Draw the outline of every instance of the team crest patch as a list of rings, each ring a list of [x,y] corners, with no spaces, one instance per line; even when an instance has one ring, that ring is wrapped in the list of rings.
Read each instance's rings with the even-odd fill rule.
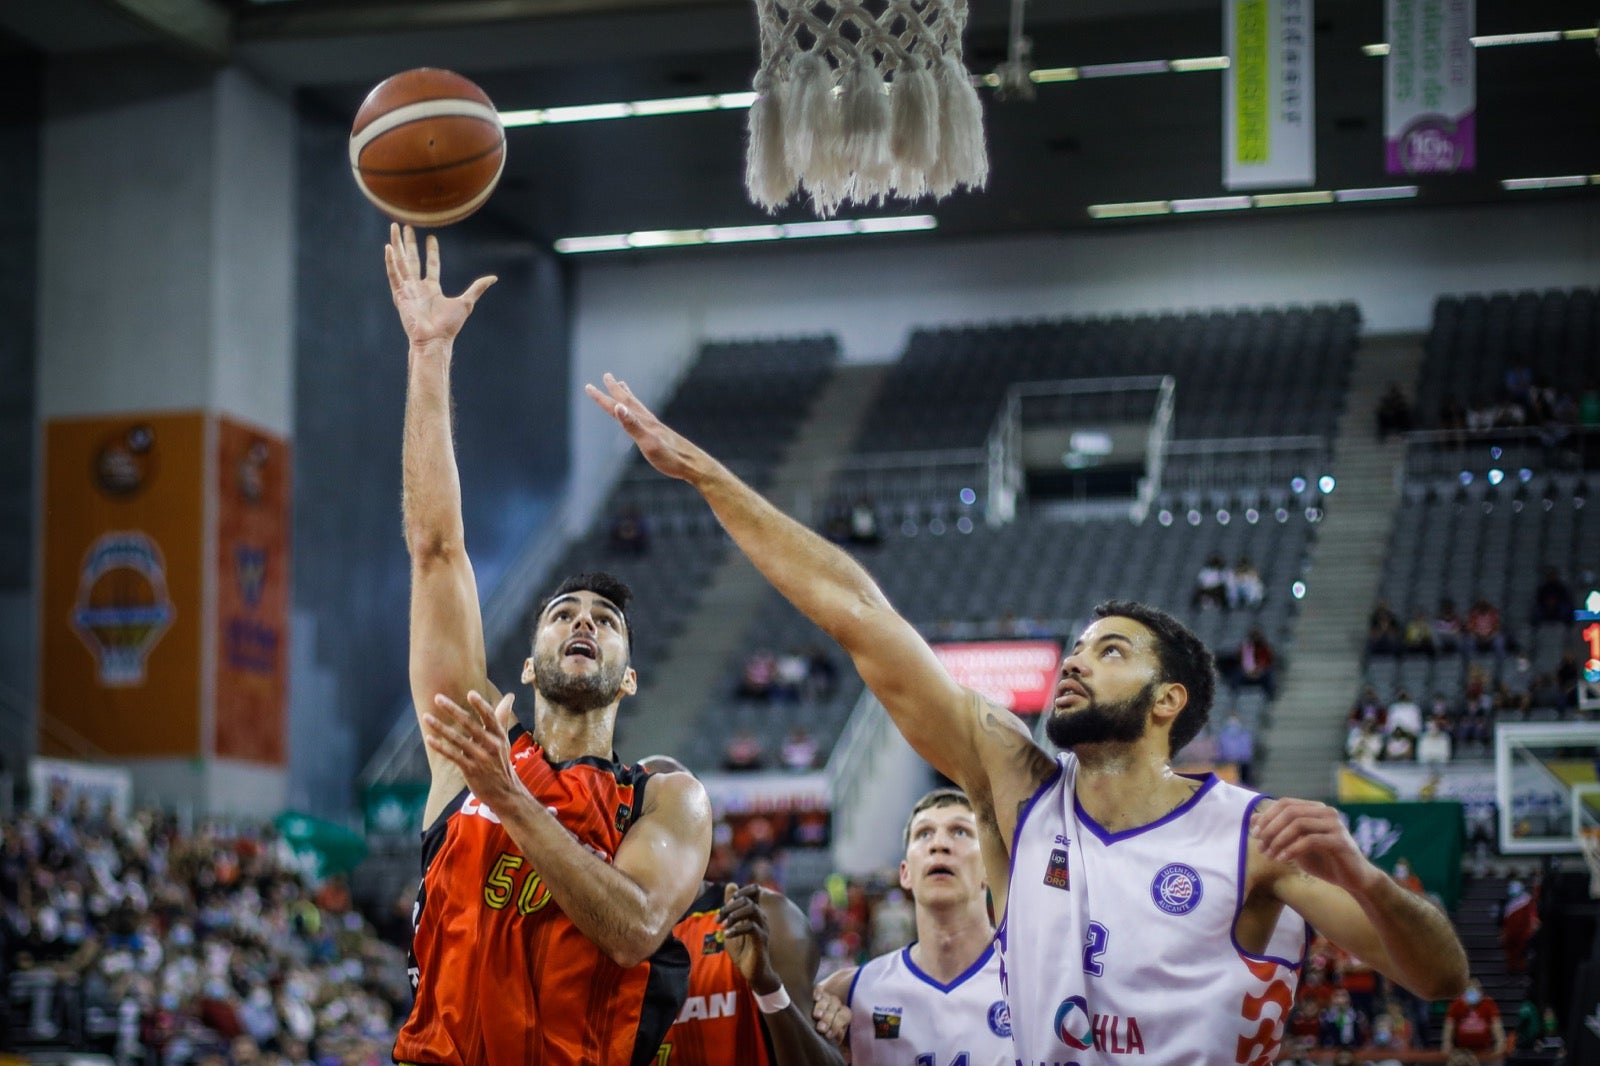
[[[987,1014],[987,1023],[992,1033],[997,1037],[1008,1038],[1012,1037],[1012,1026],[1008,1004],[1003,1000],[996,1000],[989,1008]]]
[[[711,955],[720,953],[724,951],[724,944],[723,933],[719,932],[709,932],[704,935],[702,946],[702,955]]]
[[[1152,898],[1157,907],[1169,914],[1180,915],[1190,913],[1202,899],[1202,883],[1197,871],[1193,867],[1180,863],[1171,863],[1161,869],[1154,877],[1151,887]]]
[[[897,1007],[874,1007],[872,1013],[872,1019],[874,1038],[882,1040],[889,1039],[895,1039],[899,1037],[902,1018],[903,1008]]]
[[[627,804],[620,804],[617,810],[615,821],[615,827],[618,832],[625,832],[631,816],[631,805]]]
[[[1043,881],[1046,886],[1059,889],[1070,890],[1070,873],[1067,850],[1063,848],[1054,848],[1050,855]]]

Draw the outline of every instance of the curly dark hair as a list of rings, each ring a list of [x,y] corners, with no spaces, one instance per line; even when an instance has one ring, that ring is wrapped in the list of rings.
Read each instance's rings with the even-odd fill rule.
[[[627,609],[633,595],[631,588],[618,577],[603,571],[588,571],[568,576],[552,591],[541,599],[534,614],[533,631],[530,635],[530,645],[537,630],[538,624],[548,606],[557,598],[579,591],[589,591],[613,603],[622,616],[630,653],[633,649],[634,631],[632,620]]]
[[[1212,652],[1192,631],[1170,614],[1157,608],[1131,600],[1108,600],[1097,605],[1092,613],[1095,620],[1111,617],[1129,618],[1150,630],[1155,637],[1161,682],[1181,684],[1188,693],[1187,702],[1174,720],[1169,737],[1169,757],[1174,756],[1199,734],[1209,719],[1215,691],[1215,661]]]

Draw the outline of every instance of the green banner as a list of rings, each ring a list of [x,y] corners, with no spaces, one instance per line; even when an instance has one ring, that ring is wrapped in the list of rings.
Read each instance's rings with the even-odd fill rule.
[[[368,785],[364,794],[364,824],[368,835],[418,837],[423,829],[423,818],[429,787],[427,782],[402,781]]]
[[[340,824],[293,811],[285,811],[274,818],[274,824],[299,861],[302,872],[315,882],[335,874],[348,873],[366,857],[367,849],[363,836]]]
[[[1451,801],[1426,802],[1343,803],[1336,806],[1347,819],[1352,834],[1365,855],[1377,866],[1392,873],[1397,862],[1404,859],[1428,893],[1437,895],[1448,909],[1454,910],[1460,894],[1460,870],[1465,837],[1463,804]]]

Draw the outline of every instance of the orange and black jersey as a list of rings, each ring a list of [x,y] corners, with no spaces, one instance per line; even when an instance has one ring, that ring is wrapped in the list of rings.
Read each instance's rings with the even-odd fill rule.
[[[751,988],[724,949],[722,928],[717,918],[726,893],[723,884],[708,884],[674,928],[673,934],[687,949],[690,961],[688,995],[657,1056],[658,1066],[768,1066],[773,1060],[768,1036]]]
[[[688,959],[682,944],[670,936],[650,960],[622,969],[580,931],[553,900],[532,862],[520,853],[494,813],[465,789],[423,835],[423,874],[415,909],[411,974],[416,999],[394,1045],[395,1061],[427,1066],[647,1066],[686,996]],[[610,862],[643,803],[648,774],[640,768],[592,757],[552,764],[520,724],[510,733],[512,768],[538,803],[550,809],[586,849]]]

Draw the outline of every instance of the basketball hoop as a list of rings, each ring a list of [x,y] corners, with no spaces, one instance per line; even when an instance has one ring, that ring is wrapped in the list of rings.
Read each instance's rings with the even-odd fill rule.
[[[1591,899],[1600,899],[1600,828],[1588,826],[1580,826],[1578,832],[1577,838],[1590,874],[1589,892]]]
[[[888,197],[944,196],[959,187],[977,188],[986,184],[988,169],[980,103],[961,59],[961,37],[968,15],[967,0],[756,0],[761,42],[761,65],[752,84],[758,97],[750,109],[746,183],[751,200],[772,212],[800,190],[810,197],[818,214],[830,215],[841,203],[876,204]]]

